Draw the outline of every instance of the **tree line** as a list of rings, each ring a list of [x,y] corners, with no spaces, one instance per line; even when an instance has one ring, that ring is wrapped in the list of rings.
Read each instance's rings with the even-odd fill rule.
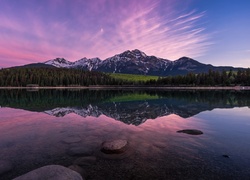
[[[200,74],[188,73],[187,75],[183,75],[160,77],[158,79],[154,79],[145,81],[132,81],[121,79],[114,78],[107,74],[101,72],[87,71],[74,69],[52,68],[11,68],[0,70],[0,86],[8,86],[25,87],[30,84],[34,84],[40,86],[79,86],[102,85],[122,85],[157,86],[223,86],[237,86],[235,85],[250,86],[250,69],[241,70],[235,71],[216,71],[210,70],[206,73],[198,73]]]
[[[182,75],[174,76],[170,76],[162,78],[160,78],[154,82],[155,81],[146,82],[150,84],[165,85],[176,85],[197,86],[237,86],[235,85],[249,86],[250,84],[250,70],[249,68],[244,70],[232,71],[233,70],[227,71],[223,70],[222,72],[218,71],[209,70],[208,73],[198,73],[200,74],[189,73],[186,75],[180,76]]]
[[[25,87],[30,84],[35,84],[41,86],[77,86],[102,85],[106,85],[113,84],[113,80],[115,83],[115,79],[110,77],[110,76],[100,72],[93,72],[74,69],[48,68],[12,68],[8,69],[4,69],[0,70],[0,86],[10,86]]]

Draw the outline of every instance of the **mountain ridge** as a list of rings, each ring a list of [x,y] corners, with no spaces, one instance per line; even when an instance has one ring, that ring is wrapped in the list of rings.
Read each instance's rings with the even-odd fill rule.
[[[133,50],[128,50],[121,53],[105,59],[106,60],[102,60],[98,58],[82,58],[73,62],[67,60],[63,58],[57,58],[46,61],[40,64],[52,66],[58,68],[72,68],[85,70],[92,71],[97,71],[111,73],[137,74],[146,75],[164,76],[173,75],[184,75],[190,72],[197,73],[206,73],[209,69],[219,71],[225,70],[227,71],[231,69],[234,70],[245,69],[243,68],[237,68],[230,66],[214,66],[210,64],[204,64],[198,61],[191,58],[185,56],[173,61],[166,59],[161,58],[154,56],[148,56],[143,52],[137,49]]]

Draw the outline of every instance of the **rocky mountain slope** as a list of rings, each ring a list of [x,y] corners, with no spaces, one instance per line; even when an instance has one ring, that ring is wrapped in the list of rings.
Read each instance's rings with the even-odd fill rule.
[[[223,70],[237,70],[243,68],[236,68],[228,66],[221,66],[217,67],[209,64],[204,64],[192,59],[187,57],[183,57],[178,59],[174,61],[171,61],[167,59],[160,58],[153,56],[148,56],[143,52],[137,49],[131,51],[129,50],[119,54],[113,56],[104,60],[97,58],[90,58],[92,59],[83,58],[74,62],[71,62],[63,58],[58,58],[46,61],[42,64],[53,66],[59,68],[73,68],[86,70],[93,71],[98,71],[112,73],[140,74],[145,75],[167,76],[168,75],[183,75],[191,72],[195,73],[208,72],[209,69],[214,70],[222,71]]]

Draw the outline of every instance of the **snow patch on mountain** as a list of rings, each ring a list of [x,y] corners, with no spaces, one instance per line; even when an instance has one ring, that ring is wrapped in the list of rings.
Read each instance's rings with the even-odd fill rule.
[[[73,63],[63,58],[57,58],[55,59],[49,60],[44,63],[45,64],[54,66],[60,68],[70,68],[68,67],[72,66]]]
[[[49,115],[58,117],[62,117],[68,114],[73,113],[83,117],[91,116],[94,117],[99,117],[102,113],[98,108],[97,106],[93,106],[90,104],[85,108],[80,108],[68,107],[58,108],[60,107],[50,110],[44,112]]]
[[[102,61],[98,58],[87,59],[86,57],[83,58],[77,61],[75,61],[71,67],[71,68],[75,68],[86,69],[90,71],[95,70],[99,67],[99,65]]]
[[[45,64],[51,65],[60,68],[72,68],[92,71],[96,71],[112,73],[140,74],[147,75],[165,76],[170,75],[182,74],[186,74],[189,72],[205,72],[209,69],[213,68],[213,66],[206,65],[187,57],[183,57],[177,60],[173,61],[166,59],[160,58],[153,56],[148,56],[143,52],[137,49],[131,51],[129,50],[122,52],[124,53],[117,54],[104,60],[97,58],[93,58],[89,59],[85,57],[74,62],[70,62],[63,58],[58,58],[51,60],[45,62]]]

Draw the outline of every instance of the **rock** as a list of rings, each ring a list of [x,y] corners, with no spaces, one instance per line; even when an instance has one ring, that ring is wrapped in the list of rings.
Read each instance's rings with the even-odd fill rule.
[[[117,154],[125,152],[127,148],[128,143],[127,140],[115,140],[111,141],[106,141],[102,143],[102,147],[101,150],[103,153],[110,154]]]
[[[230,156],[226,154],[225,154],[221,156],[225,158],[230,158]]]
[[[84,178],[88,177],[87,176],[87,174],[85,170],[81,167],[77,165],[70,165],[68,168],[72,170],[77,172],[78,173]]]
[[[80,137],[72,136],[73,137],[68,137],[63,140],[63,142],[68,144],[80,142],[81,140],[81,138]]]
[[[36,169],[14,179],[15,180],[54,180],[83,180],[83,179],[80,174],[68,168],[58,165],[49,165],[47,166],[46,166]]]
[[[193,129],[186,129],[177,131],[179,133],[184,133],[192,135],[199,135],[203,134],[203,132],[199,130]]]
[[[13,169],[12,163],[10,161],[4,160],[0,160],[0,175],[5,173]]]
[[[89,148],[83,147],[73,147],[68,150],[68,154],[71,156],[89,156],[93,154],[93,150]]]
[[[84,157],[81,157],[77,159],[73,162],[74,165],[85,166],[86,166],[90,165],[95,164],[96,160],[96,157],[94,156],[88,156]]]

